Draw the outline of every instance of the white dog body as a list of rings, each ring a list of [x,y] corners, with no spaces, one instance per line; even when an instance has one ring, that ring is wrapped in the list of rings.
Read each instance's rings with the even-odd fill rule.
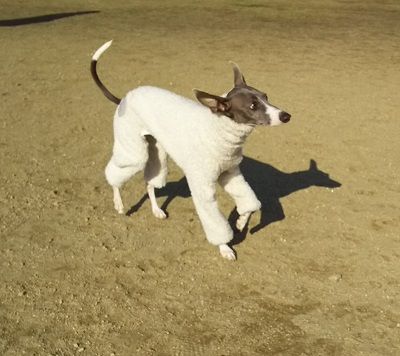
[[[114,118],[114,140],[113,154],[105,170],[107,180],[114,190],[114,206],[119,213],[123,213],[123,205],[119,190],[122,185],[136,173],[143,170],[154,216],[165,219],[165,214],[157,205],[154,189],[165,186],[167,171],[167,154],[171,156],[185,173],[196,209],[209,242],[218,246],[223,257],[232,260],[236,259],[234,251],[226,244],[233,239],[233,232],[227,220],[219,210],[215,195],[217,181],[235,201],[239,217],[236,223],[237,229],[242,230],[247,223],[252,212],[260,209],[261,204],[240,172],[239,164],[242,159],[242,144],[256,125],[276,125],[290,120],[289,114],[269,104],[266,94],[248,86],[238,67],[234,65],[235,87],[225,96],[218,96],[195,90],[199,103],[166,90],[148,86],[139,87],[129,92],[122,100],[111,94],[98,77],[96,69],[97,61],[103,52],[111,45],[111,40],[98,49],[92,58],[91,71],[93,78],[106,97],[118,105]]]
[[[121,101],[114,118],[116,130],[121,125],[125,127],[124,122],[131,127],[131,130],[139,130],[141,136],[152,135],[164,148],[185,173],[198,170],[203,176],[208,175],[215,178],[224,170],[238,164],[242,157],[241,148],[248,135],[254,127],[237,124],[225,116],[216,117],[209,109],[194,101],[161,88],[145,86],[134,89]],[[115,139],[124,140],[116,135]]]
[[[242,145],[254,127],[236,123],[224,116],[218,117],[205,107],[193,101],[166,90],[154,87],[140,87],[129,92],[121,102],[115,113],[114,120],[114,144],[113,155],[106,169],[106,176],[110,185],[118,188],[137,172],[144,169],[146,182],[154,187],[161,188],[166,184],[166,151],[185,173],[199,215],[208,239],[212,244],[219,245],[228,243],[232,238],[232,231],[227,221],[219,211],[215,197],[215,184],[221,176],[220,182],[236,199],[240,216],[257,210],[262,206],[240,173],[238,166],[242,158]],[[157,157],[149,159],[147,134],[157,139]],[[159,166],[158,170],[151,166]]]

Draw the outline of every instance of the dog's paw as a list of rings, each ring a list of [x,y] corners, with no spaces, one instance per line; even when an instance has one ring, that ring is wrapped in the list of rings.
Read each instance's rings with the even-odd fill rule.
[[[152,209],[153,214],[156,218],[161,219],[165,219],[167,216],[165,212],[161,209],[159,208],[155,208],[157,209]]]
[[[250,213],[246,213],[244,214],[239,216],[239,217],[236,222],[236,227],[239,231],[243,231],[249,219],[250,215]]]
[[[221,244],[223,245],[219,245],[219,249],[222,256],[224,258],[228,260],[236,260],[236,256],[234,251],[227,245],[225,244]]]

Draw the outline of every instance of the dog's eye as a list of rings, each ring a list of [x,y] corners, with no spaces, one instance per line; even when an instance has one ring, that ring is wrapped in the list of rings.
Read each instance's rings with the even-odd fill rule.
[[[256,111],[258,106],[257,102],[254,102],[250,105],[250,109],[254,111],[255,109]]]

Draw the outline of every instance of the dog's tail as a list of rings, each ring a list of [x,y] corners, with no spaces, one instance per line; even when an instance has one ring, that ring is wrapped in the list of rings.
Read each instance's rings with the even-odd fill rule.
[[[116,104],[118,105],[121,101],[121,99],[113,95],[104,85],[100,80],[98,76],[96,68],[97,66],[97,62],[101,55],[111,46],[112,42],[112,40],[104,44],[99,48],[97,49],[92,58],[90,70],[93,78],[95,82],[102,91],[105,96],[110,100]]]

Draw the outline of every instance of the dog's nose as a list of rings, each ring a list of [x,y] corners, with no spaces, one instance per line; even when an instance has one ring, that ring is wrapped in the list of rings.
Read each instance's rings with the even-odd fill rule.
[[[286,123],[290,121],[291,115],[289,113],[285,112],[281,112],[279,115],[279,118],[281,122]]]

